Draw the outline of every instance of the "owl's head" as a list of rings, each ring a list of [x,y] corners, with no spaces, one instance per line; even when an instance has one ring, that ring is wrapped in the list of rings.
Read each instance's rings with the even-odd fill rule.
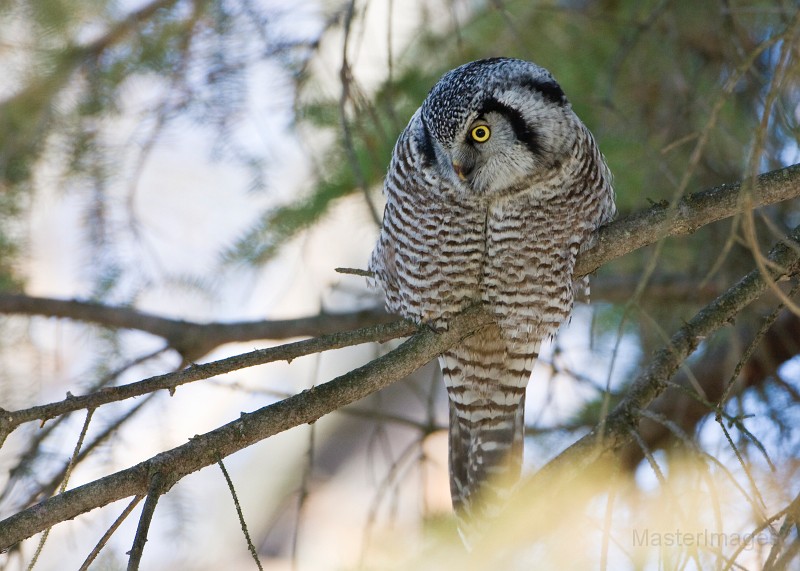
[[[513,193],[528,188],[537,181],[545,181],[557,171],[571,150],[577,134],[577,120],[561,88],[548,71],[530,62],[508,58],[494,58],[468,63],[445,74],[429,93],[416,116],[415,136],[427,164],[461,191],[487,197]]]

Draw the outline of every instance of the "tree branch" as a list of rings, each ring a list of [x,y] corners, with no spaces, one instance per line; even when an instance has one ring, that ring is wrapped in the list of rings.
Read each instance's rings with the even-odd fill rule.
[[[67,395],[67,399],[16,411],[6,411],[0,408],[0,446],[11,432],[21,424],[35,420],[45,421],[54,417],[85,408],[92,408],[165,389],[171,391],[181,385],[254,366],[282,360],[289,362],[298,357],[368,342],[383,342],[399,337],[407,336],[417,331],[417,326],[406,320],[398,320],[389,324],[363,328],[354,331],[335,333],[325,336],[269,348],[257,350],[204,364],[194,365],[176,372],[159,375],[140,381],[116,387],[107,388],[82,396]]]
[[[491,320],[482,308],[474,307],[453,318],[448,331],[438,334],[423,328],[392,352],[331,381],[248,414],[211,432],[192,438],[188,443],[157,455],[137,465],[50,498],[0,522],[0,551],[46,528],[95,508],[129,496],[147,494],[150,474],[163,474],[165,490],[185,476],[261,440],[298,425],[313,422],[323,415],[354,402],[406,376]],[[626,397],[611,413],[603,424],[562,453],[532,480],[537,482],[565,466],[575,471],[587,468],[597,459],[619,449],[630,441],[641,410],[663,391],[669,378],[703,338],[723,326],[743,308],[767,289],[765,278],[757,271],[753,271],[700,312],[674,335],[669,345],[658,352],[650,365],[632,385]],[[736,213],[741,185],[731,185],[692,195],[681,201],[667,220],[667,206],[660,205],[602,229],[597,248],[584,254],[579,262],[578,275],[584,274],[613,258],[668,235],[686,233],[702,225]],[[752,190],[754,202],[761,205],[800,195],[800,165],[759,176]],[[175,374],[191,376],[199,367],[210,376],[259,363],[256,352],[205,365],[194,366]],[[798,248],[779,243],[769,256],[777,267],[794,269],[798,259]],[[292,346],[320,343],[318,338],[274,349],[283,351]],[[413,326],[401,322],[397,327],[408,334]],[[800,239],[800,229],[796,229],[790,238],[796,242]],[[786,272],[772,269],[774,279]],[[375,336],[387,330],[377,327]],[[108,390],[129,390],[126,386]]]
[[[321,335],[389,322],[396,318],[377,308],[348,313],[326,314],[286,320],[269,320],[228,323],[202,323],[166,318],[125,307],[115,307],[79,300],[62,300],[0,293],[0,313],[32,315],[67,318],[112,328],[140,330],[163,338],[189,361],[197,359],[224,343]],[[686,196],[672,208],[666,203],[661,203],[623,219],[618,220],[600,229],[596,246],[579,256],[575,271],[576,277],[589,274],[605,263],[669,236],[686,235],[705,225],[737,214],[740,210],[742,183],[723,185]],[[763,174],[755,179],[751,192],[754,206],[764,206],[800,196],[800,165],[793,166]]]
[[[713,345],[704,351],[702,357],[683,367],[673,376],[669,388],[650,405],[649,409],[654,415],[650,418],[643,418],[638,430],[650,451],[668,448],[675,438],[672,428],[658,421],[658,418],[668,418],[687,434],[693,433],[701,420],[714,411],[704,403],[693,397],[695,383],[699,383],[704,398],[711,403],[716,403],[723,399],[731,378],[729,367],[721,367],[720,363],[729,363],[737,358],[730,356],[740,347],[748,347],[753,341],[757,333],[751,321],[740,324],[737,319],[737,328],[729,342]],[[767,380],[777,378],[780,366],[800,352],[800,317],[785,309],[766,332],[751,357],[745,361],[732,395],[739,394],[746,389],[763,385]],[[630,445],[620,450],[619,457],[625,469],[633,470],[643,457],[641,447]]]
[[[149,529],[156,506],[161,496],[166,490],[162,481],[162,474],[155,472],[152,477],[148,488],[148,492],[140,518],[133,544],[130,552],[127,571],[138,571]]]
[[[669,236],[678,236],[691,234],[701,227],[741,212],[743,182],[725,184],[686,196],[673,206],[663,202],[601,228],[596,245],[578,258],[574,274],[578,277],[591,273],[606,263],[642,247],[649,245]],[[765,206],[800,196],[800,163],[785,168],[765,173],[755,178],[751,186],[745,185],[747,192],[751,193],[753,207]]]
[[[391,352],[331,381],[250,413],[243,413],[240,418],[217,429],[193,438],[185,444],[157,455],[139,464],[45,500],[0,522],[0,552],[44,529],[93,509],[130,496],[147,494],[151,474],[160,473],[163,478],[163,488],[167,489],[185,476],[259,441],[298,425],[312,423],[325,414],[354,402],[405,377],[491,320],[481,307],[473,307],[452,320],[450,330],[439,334],[425,327]]]
[[[380,308],[337,314],[321,313],[317,315],[295,319],[250,321],[227,323],[201,323],[167,318],[126,307],[117,307],[79,300],[64,300],[28,296],[19,294],[0,294],[0,313],[66,318],[111,328],[140,330],[162,338],[189,361],[197,359],[226,343],[241,342],[265,339],[283,339],[297,337],[318,336],[392,321],[397,319]]]
[[[769,281],[797,273],[800,259],[800,225],[790,235],[787,242],[781,242],[774,247],[767,258],[773,263],[768,279],[757,269],[750,272],[736,284],[704,308],[674,334],[667,345],[658,350],[648,366],[639,375],[627,390],[625,397],[598,426],[560,454],[526,484],[526,488],[535,489],[542,485],[542,480],[556,476],[560,482],[565,482],[564,474],[574,474],[585,470],[602,458],[620,450],[633,441],[632,430],[636,429],[642,411],[650,405],[667,387],[667,383],[685,360],[696,348],[701,341],[722,327],[729,325],[744,308],[769,289]]]

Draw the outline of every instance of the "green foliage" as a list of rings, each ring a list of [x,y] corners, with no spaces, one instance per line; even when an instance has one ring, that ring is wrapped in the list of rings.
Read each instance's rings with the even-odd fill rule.
[[[313,76],[309,62],[324,49],[322,60],[335,62],[341,48],[345,4],[337,2],[322,37],[296,42],[284,34],[296,21],[270,28],[276,3],[245,0],[145,0],[135,13],[123,1],[11,0],[0,3],[0,31],[7,60],[7,86],[0,101],[0,292],[24,289],[15,268],[27,249],[21,238],[40,171],[80,197],[85,235],[93,250],[88,269],[94,282],[82,294],[96,300],[132,300],[165,286],[193,295],[211,290],[213,280],[167,268],[156,282],[134,275],[139,270],[115,240],[114,228],[125,198],[107,192],[136,176],[130,163],[145,162],[148,146],[165,127],[193,123],[214,136],[214,158],[238,162],[253,173],[253,188],[267,187],[266,161],[231,135],[252,115],[251,98],[273,103],[262,91],[264,65],[282,64],[297,83],[294,101],[298,130],[331,144],[315,145],[317,174],[289,203],[255,214],[256,223],[224,252],[224,260],[254,267],[273,258],[292,239],[321,220],[345,196],[377,196],[397,135],[443,72],[472,59],[504,55],[532,60],[553,71],[576,110],[595,135],[614,173],[621,214],[707,187],[745,178],[751,170],[777,167],[799,159],[800,30],[796,2],[776,0],[702,2],[683,0],[541,0],[422,2],[422,9],[430,11],[405,47],[395,54],[382,82],[367,84],[357,63],[380,34],[359,28],[374,2],[355,2],[349,53],[354,71],[346,86],[323,84],[339,70]],[[612,299],[630,303],[595,303],[589,360],[634,347],[634,356],[617,354],[611,382],[623,379],[639,354],[643,359],[703,303],[695,292],[722,290],[754,265],[738,220],[709,225],[692,237],[676,239],[628,256],[599,270],[614,274]],[[581,387],[582,408],[553,433],[595,425],[626,390],[616,383],[606,395],[600,362],[574,367],[556,347],[552,362],[559,393],[573,371],[592,368]],[[741,405],[732,417],[757,412],[794,447],[782,455],[790,461],[797,456],[796,434],[789,436],[799,400],[794,379],[766,384],[764,371],[749,380],[761,383],[759,407]],[[731,331],[703,341],[682,372],[703,364],[725,377],[743,351]],[[137,117],[145,134],[125,148],[111,147],[106,136],[119,118],[131,119],[125,90],[145,85],[154,102]],[[94,333],[97,375],[109,373],[130,357],[128,343],[112,326]],[[800,220],[796,203],[761,209],[775,231],[758,221],[763,244]],[[776,302],[767,299],[763,307],[737,315],[737,324],[760,323]],[[453,535],[451,523],[431,519],[423,524],[433,534]],[[632,299],[650,262],[656,270],[640,298]],[[437,427],[432,401],[424,434]],[[779,347],[796,336],[793,331],[769,347]],[[393,2],[396,16],[408,4]],[[715,411],[704,403],[700,415]],[[764,484],[750,479],[754,491]],[[773,361],[787,363],[790,353]]]
[[[550,69],[561,83],[578,113],[594,132],[615,176],[618,207],[623,214],[654,200],[671,200],[678,194],[741,178],[746,172],[763,105],[783,44],[779,39],[758,54],[759,45],[785,28],[789,12],[781,2],[733,2],[723,11],[717,3],[608,1],[577,3],[515,1],[478,3],[468,18],[458,21],[447,13],[428,13],[413,41],[393,58],[391,74],[373,93],[362,87],[357,74],[350,81],[344,106],[337,88],[326,98],[289,43],[280,38],[264,49],[285,63],[300,80],[296,111],[298,124],[332,135],[333,142],[319,162],[319,175],[296,201],[268,210],[225,253],[225,259],[255,264],[271,259],[286,242],[321,219],[338,198],[355,193],[377,193],[397,135],[443,71],[475,58],[506,55],[530,59]],[[254,5],[210,0],[188,3],[172,0],[153,1],[135,13],[121,14],[116,4],[102,0],[73,4],[58,0],[4,3],[5,28],[22,25],[29,31],[38,48],[26,56],[19,89],[0,103],[0,184],[18,199],[30,190],[29,180],[47,141],[58,134],[70,176],[87,178],[97,189],[114,169],[113,156],[98,137],[97,121],[117,115],[125,87],[142,76],[161,82],[165,96],[151,118],[159,124],[184,116],[221,133],[216,146],[222,156],[248,164],[256,187],[264,187],[264,161],[231,144],[229,134],[246,102],[252,68],[253,36],[263,33],[267,18],[250,14]],[[771,169],[787,161],[784,150],[798,142],[798,121],[793,111],[799,86],[796,60],[791,59],[780,80],[772,122],[754,163]],[[703,271],[705,261],[727,238],[729,227],[703,229],[690,245],[665,245],[660,267],[667,271]],[[99,23],[103,32],[87,42],[78,40],[86,22]],[[630,271],[641,266],[641,257],[620,262]],[[739,77],[728,94],[723,89],[733,75]],[[781,212],[779,220],[790,220],[791,213]],[[450,29],[439,24],[451,17]]]
[[[0,290],[17,281],[12,272],[19,243],[10,225],[23,209],[28,194],[37,190],[32,176],[45,160],[77,184],[70,187],[88,190],[91,196],[86,202],[103,202],[107,179],[119,175],[127,157],[106,146],[103,125],[122,113],[123,92],[131,83],[145,77],[163,88],[164,98],[154,108],[152,122],[160,129],[171,119],[188,114],[198,122],[226,132],[230,118],[243,103],[242,78],[246,69],[241,60],[249,55],[228,47],[233,38],[242,31],[235,26],[243,24],[224,3],[208,0],[186,3],[175,0],[153,0],[132,13],[120,12],[115,2],[93,0],[76,4],[57,0],[3,3],[0,32],[13,37],[25,29],[24,45],[36,46],[32,49],[15,48],[18,56],[7,69],[17,80],[18,87],[0,102],[0,193],[5,201],[0,224]],[[89,210],[93,228],[89,239],[101,239],[105,208],[95,205]],[[99,280],[118,273],[117,268],[98,268]],[[255,169],[262,165],[251,157],[240,157]],[[101,248],[112,248],[111,243],[96,243]],[[95,25],[87,35],[87,22]],[[51,141],[56,144],[43,156]]]
[[[342,120],[337,101],[315,101],[300,108],[299,119],[320,128],[332,129],[338,135],[325,161],[324,173],[316,187],[296,202],[268,213],[233,249],[233,257],[263,262],[276,252],[282,243],[320,218],[335,198],[361,190],[349,171],[362,170],[364,182],[372,189],[379,187],[390,144],[442,72],[468,60],[504,54],[532,60],[550,69],[560,81],[575,108],[595,134],[615,176],[620,212],[642,207],[646,200],[669,200],[682,193],[742,178],[759,116],[760,100],[775,50],[753,61],[751,55],[757,45],[783,26],[783,16],[767,2],[742,7],[734,5],[722,13],[716,3],[666,2],[598,2],[571,9],[559,3],[518,1],[488,4],[451,34],[425,29],[397,60],[395,74],[381,86],[372,103],[359,101],[345,119],[352,124],[357,165],[341,158],[348,143],[339,125]],[[777,149],[787,146],[787,134],[797,140],[796,117],[793,128],[770,131],[764,151],[771,168],[779,165]],[[666,248],[664,269],[686,268],[686,248]],[[728,77],[740,71],[742,77],[730,95],[721,91]],[[687,172],[699,137],[703,138],[699,161]],[[697,238],[701,252],[710,239],[706,231]],[[796,64],[788,77],[797,90],[798,78]],[[718,97],[722,103],[716,118],[711,113]],[[375,128],[375,116],[389,131]],[[377,156],[368,152],[370,148],[381,151]]]
[[[294,203],[273,209],[265,213],[225,254],[225,261],[259,264],[270,260],[286,242],[319,220],[337,199],[363,190],[360,185],[365,184],[367,191],[372,191],[381,184],[397,137],[407,121],[443,70],[427,73],[418,67],[410,67],[392,81],[384,84],[371,102],[359,100],[355,110],[347,118],[353,140],[347,141],[342,125],[340,102],[316,99],[302,105],[298,108],[298,118],[318,129],[336,134],[335,142],[324,158],[320,179],[310,193]],[[351,145],[352,153],[347,152],[347,145]],[[402,126],[397,117],[403,117]]]
[[[273,257],[284,243],[300,231],[314,224],[326,213],[335,200],[352,193],[359,187],[359,177],[371,186],[382,180],[394,141],[386,136],[383,125],[390,121],[383,115],[375,123],[367,122],[358,124],[358,137],[354,145],[355,163],[349,162],[344,151],[332,152],[326,156],[321,179],[310,195],[296,203],[267,211],[259,220],[224,256],[228,262],[244,262],[252,264],[264,263]],[[309,107],[310,119],[323,127],[331,126],[326,121],[336,116],[331,106],[313,105]]]

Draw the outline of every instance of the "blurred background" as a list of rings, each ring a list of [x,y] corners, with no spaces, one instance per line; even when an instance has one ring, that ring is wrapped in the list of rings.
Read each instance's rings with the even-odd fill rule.
[[[280,336],[228,339],[218,336],[160,335],[147,326],[147,314],[194,323],[239,323],[331,315],[347,328],[386,321],[379,296],[359,277],[335,273],[335,267],[366,268],[382,213],[381,183],[396,137],[441,74],[467,60],[502,55],[532,60],[553,72],[579,116],[591,128],[614,174],[620,216],[697,191],[800,162],[800,10],[794,0],[633,1],[375,0],[179,0],[129,1],[3,0],[0,11],[0,408],[18,410],[175,370],[188,362],[204,362],[292,340]],[[638,440],[607,474],[588,474],[584,502],[519,513],[499,528],[505,568],[643,569],[788,568],[798,557],[797,505],[800,440],[800,318],[770,293],[702,343],[641,422]],[[431,364],[400,383],[331,415],[263,441],[225,460],[264,569],[323,570],[453,567],[497,568],[497,560],[466,559],[455,539],[447,481],[446,402],[437,367]],[[752,249],[766,250],[800,222],[797,200],[757,210],[754,238],[740,216],[706,226],[690,237],[672,238],[613,261],[593,276],[591,305],[581,305],[536,366],[527,397],[526,469],[530,474],[591,429],[676,329],[755,266]],[[397,344],[365,345],[249,369],[95,410],[67,486],[71,488],[135,464],[238,417],[361,365]],[[184,478],[160,500],[142,562],[143,569],[254,569],[225,478],[215,465]],[[0,448],[0,516],[6,517],[57,492],[86,418],[85,411],[15,429]],[[125,507],[123,500],[54,527],[38,556],[39,536],[0,555],[1,569],[77,569]],[[89,568],[124,569],[141,507],[136,507]],[[98,315],[80,304],[47,305],[44,298],[89,301],[129,312]],[[674,531],[720,533],[715,542],[674,543]]]

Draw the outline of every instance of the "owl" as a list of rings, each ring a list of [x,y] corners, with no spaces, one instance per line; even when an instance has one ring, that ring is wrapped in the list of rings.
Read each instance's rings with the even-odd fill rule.
[[[591,244],[596,229],[614,216],[615,208],[610,172],[589,130],[573,111],[559,84],[547,70],[529,62],[505,57],[470,62],[445,74],[434,86],[397,141],[383,187],[387,200],[380,234],[368,266],[385,295],[387,310],[442,331],[454,316],[473,304],[482,303],[493,318],[490,323],[439,357],[449,402],[449,462],[451,495],[462,536],[469,535],[499,513],[520,476],[523,452],[525,391],[542,341],[553,336],[570,315],[576,292],[586,287],[572,278],[577,255]]]

